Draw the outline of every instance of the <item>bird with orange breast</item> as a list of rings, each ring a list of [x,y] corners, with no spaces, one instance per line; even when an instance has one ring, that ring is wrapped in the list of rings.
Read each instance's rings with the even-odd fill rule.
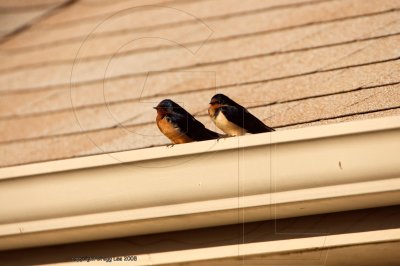
[[[230,136],[239,136],[248,133],[254,134],[274,131],[274,129],[266,125],[261,121],[253,115],[245,108],[223,94],[217,94],[212,97],[208,111],[211,118],[217,127]]]
[[[189,143],[190,142],[217,139],[219,138],[219,134],[208,129],[183,108],[176,103],[169,99],[165,99],[158,104],[155,108],[157,112],[156,122],[158,127],[163,134],[171,140],[173,144]]]

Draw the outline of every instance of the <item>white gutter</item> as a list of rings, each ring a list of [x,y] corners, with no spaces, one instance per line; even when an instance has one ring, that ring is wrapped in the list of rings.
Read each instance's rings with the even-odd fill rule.
[[[0,169],[0,250],[154,233],[237,223],[239,210],[243,211],[244,221],[254,221],[400,204],[400,116],[260,134],[219,140],[177,145],[172,148],[161,147],[12,167]]]

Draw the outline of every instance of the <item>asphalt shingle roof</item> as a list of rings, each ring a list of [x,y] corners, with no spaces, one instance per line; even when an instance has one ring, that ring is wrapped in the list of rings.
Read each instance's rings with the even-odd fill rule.
[[[28,28],[4,39],[0,45],[0,166],[6,166],[161,145],[169,142],[158,130],[154,122],[155,114],[151,107],[164,98],[170,98],[180,103],[210,128],[216,130],[207,115],[207,104],[214,93],[222,92],[241,103],[269,125],[280,130],[299,127],[400,114],[400,19],[400,2],[395,0],[302,0],[194,1],[170,0],[136,1],[83,0],[68,2],[37,20]],[[2,0],[0,7],[10,2]],[[43,1],[43,6],[47,7],[48,1]]]

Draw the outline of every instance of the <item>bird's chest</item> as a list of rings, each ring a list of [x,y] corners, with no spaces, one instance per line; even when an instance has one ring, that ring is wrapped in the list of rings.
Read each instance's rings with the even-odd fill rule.
[[[192,142],[193,140],[187,136],[184,132],[182,132],[180,128],[173,124],[167,116],[166,116],[162,118],[161,117],[157,117],[157,125],[162,133],[166,136],[175,144],[179,144],[183,143]]]
[[[213,118],[213,119],[217,127],[221,129],[222,131],[231,136],[238,136],[246,134],[247,131],[243,128],[239,126],[234,123],[230,122],[222,112],[223,111],[219,111]]]

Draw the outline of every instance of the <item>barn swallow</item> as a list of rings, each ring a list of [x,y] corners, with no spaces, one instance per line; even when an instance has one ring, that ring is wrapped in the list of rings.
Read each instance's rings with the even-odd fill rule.
[[[156,119],[157,125],[161,132],[167,137],[175,144],[186,143],[195,141],[199,141],[215,139],[219,139],[219,134],[208,129],[200,122],[193,117],[193,116],[180,106],[171,100],[165,99],[159,103],[156,107],[153,108],[157,110],[157,115]]]
[[[247,133],[251,133],[253,134],[265,132],[270,132],[275,130],[266,125],[261,121],[253,115],[245,108],[229,98],[223,94],[217,94],[212,97],[210,102],[210,106],[208,112],[210,116],[218,128],[219,128],[229,136],[236,136],[243,135]]]

